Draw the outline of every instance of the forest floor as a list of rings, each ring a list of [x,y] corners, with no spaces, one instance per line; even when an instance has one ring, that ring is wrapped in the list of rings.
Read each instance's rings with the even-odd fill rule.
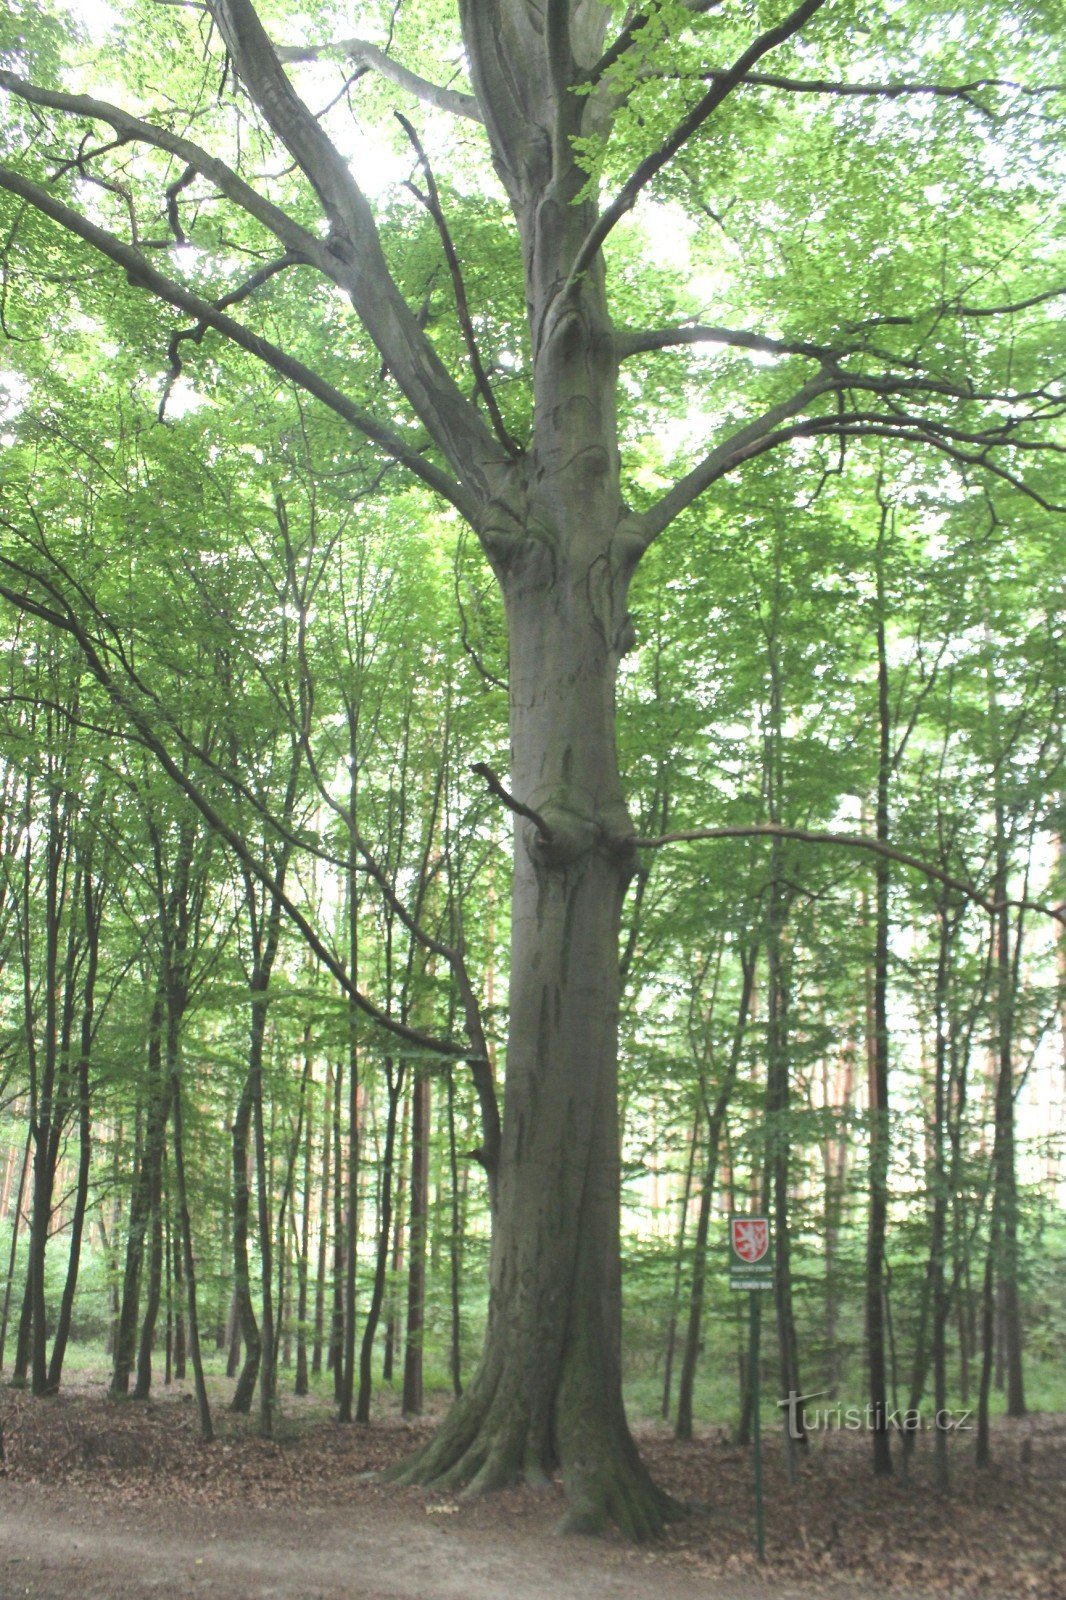
[[[387,1486],[365,1477],[403,1456],[432,1426],[385,1414],[369,1428],[337,1425],[316,1400],[286,1400],[275,1441],[263,1441],[246,1421],[219,1410],[217,1442],[200,1444],[193,1405],[180,1387],[146,1403],[107,1401],[99,1384],[80,1383],[54,1400],[36,1401],[17,1391],[0,1391],[4,1459],[0,1466],[0,1598],[44,1600],[489,1600],[863,1600],[1015,1600],[1066,1600],[1066,1417],[1041,1415],[995,1428],[991,1469],[972,1470],[972,1433],[952,1439],[953,1489],[945,1498],[932,1490],[929,1437],[921,1438],[907,1479],[873,1480],[867,1440],[851,1432],[818,1435],[793,1487],[787,1483],[776,1415],[766,1436],[767,1563],[753,1561],[752,1457],[715,1429],[682,1446],[653,1424],[638,1430],[641,1446],[658,1480],[683,1499],[703,1505],[653,1547],[631,1547],[619,1539],[561,1539],[555,1533],[562,1492],[517,1489],[475,1501]]]

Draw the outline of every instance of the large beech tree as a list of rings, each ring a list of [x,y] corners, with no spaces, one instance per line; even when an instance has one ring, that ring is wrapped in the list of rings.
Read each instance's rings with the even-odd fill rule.
[[[985,8],[959,33],[957,12],[902,3],[887,23],[842,0],[655,1],[629,9],[595,0],[457,0],[357,8],[365,38],[331,38],[338,8],[325,8],[315,38],[296,38],[285,6],[256,9],[249,0],[132,5],[97,62],[122,81],[117,40],[129,40],[127,105],[96,97],[99,71],[72,66],[71,31],[36,9],[8,23],[0,82],[11,108],[1,177],[7,261],[41,266],[41,217],[123,272],[135,294],[180,313],[176,324],[138,320],[136,337],[168,347],[172,378],[227,340],[315,398],[469,523],[500,588],[509,632],[510,777],[485,776],[515,817],[509,1029],[502,1123],[488,1117],[483,1156],[496,1195],[490,1313],[481,1366],[433,1440],[405,1469],[412,1481],[483,1488],[562,1470],[574,1529],[615,1521],[636,1537],[655,1533],[671,1507],[644,1470],[626,1424],[621,1394],[617,1033],[620,917],[642,842],[635,836],[615,747],[615,690],[620,661],[638,637],[628,593],[645,551],[754,457],[789,448],[807,479],[796,505],[867,446],[948,460],[960,494],[974,477],[1051,507],[1042,451],[1059,404],[1049,386],[1043,320],[1056,285],[1021,251],[1045,204],[1035,172],[1054,85],[1031,79],[1039,20]],[[411,205],[398,222],[353,177],[353,118],[389,105],[404,107],[395,136],[411,148]],[[639,390],[667,362],[663,416],[689,409],[687,425],[660,440],[654,472],[637,444],[652,415]],[[495,238],[491,272],[469,255],[451,211],[468,218],[478,161]],[[641,242],[675,227],[678,260],[700,268],[701,290],[668,289]],[[77,626],[24,568],[8,563],[3,592],[66,628]],[[422,217],[437,263],[420,290],[404,247]],[[521,283],[526,325],[504,331],[506,293]],[[339,64],[343,93],[321,112],[327,62]],[[89,649],[89,663],[128,710],[103,661]],[[468,130],[461,141],[441,130],[448,116]],[[441,1048],[480,1058],[477,1040]],[[748,323],[721,325],[741,305]]]

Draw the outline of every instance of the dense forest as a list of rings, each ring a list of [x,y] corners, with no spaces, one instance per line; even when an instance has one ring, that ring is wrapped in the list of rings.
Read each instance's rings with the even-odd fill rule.
[[[0,25],[0,1370],[39,1398],[105,1366],[114,1398],[192,1382],[204,1441],[228,1407],[271,1435],[283,1395],[330,1395],[340,1421],[369,1423],[386,1395],[416,1417],[436,1390],[456,1401],[401,1477],[478,1490],[563,1472],[573,1526],[654,1535],[676,1508],[643,1467],[625,1413],[664,1417],[683,1441],[711,1420],[750,1438],[747,1300],[727,1285],[727,1217],[765,1211],[772,1225],[775,1286],[764,1316],[763,1401],[792,1473],[808,1439],[772,1402],[792,1392],[861,1412],[866,1470],[885,1477],[928,1452],[938,1485],[995,1457],[991,1415],[1065,1408],[1066,934],[1063,930],[1060,279],[1052,256],[1062,174],[1056,19],[1044,6],[826,3],[409,0],[320,6],[14,0]]]

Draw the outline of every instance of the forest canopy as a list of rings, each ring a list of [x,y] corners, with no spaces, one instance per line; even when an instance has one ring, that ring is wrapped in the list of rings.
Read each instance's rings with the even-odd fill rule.
[[[750,1390],[724,1270],[726,1216],[765,1211],[775,1239],[769,1367],[776,1395],[824,1386],[869,1404],[873,1471],[917,1447],[891,1410],[974,1406],[978,1462],[988,1462],[994,1395],[1017,1417],[1062,1355],[1064,972],[1062,893],[1062,61],[1055,7],[892,3],[873,17],[846,0],[651,0],[643,9],[589,0],[388,0],[304,8],[239,0],[15,1],[0,19],[0,1273],[0,1362],[43,1397],[85,1346],[106,1354],[112,1394],[144,1396],[189,1359],[206,1440],[215,1368],[269,1435],[279,1386],[331,1382],[340,1419],[368,1421],[375,1386],[401,1383],[404,1412],[421,1412],[427,1382],[456,1396],[437,1434],[401,1471],[410,1481],[476,1490],[563,1475],[570,1527],[652,1536],[677,1509],[641,1465],[623,1404],[671,1416],[682,1439],[709,1414],[750,1423]],[[931,1444],[947,1485],[948,1433]]]

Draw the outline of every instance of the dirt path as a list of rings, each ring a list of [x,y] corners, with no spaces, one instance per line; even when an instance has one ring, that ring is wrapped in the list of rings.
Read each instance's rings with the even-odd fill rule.
[[[628,1546],[621,1538],[563,1539],[555,1531],[564,1504],[559,1484],[541,1493],[520,1486],[472,1501],[385,1484],[377,1475],[430,1434],[432,1416],[412,1425],[386,1412],[369,1427],[338,1426],[319,1402],[289,1402],[270,1441],[219,1405],[215,1443],[200,1443],[193,1406],[180,1392],[144,1403],[110,1402],[98,1384],[43,1401],[0,1388],[0,1424],[7,1447],[0,1465],[0,1600],[375,1600],[1066,1600],[1066,1523],[1061,1515],[1066,1477],[1066,1417],[1044,1416],[996,1426],[993,1468],[975,1474],[966,1439],[953,1439],[953,1487],[948,1497],[935,1491],[929,1440],[922,1441],[909,1472],[874,1480],[865,1438],[840,1432],[818,1438],[794,1483],[787,1479],[784,1454],[770,1437],[765,1459],[768,1565],[753,1561],[751,1461],[721,1429],[683,1445],[652,1423],[640,1430],[640,1445],[656,1479],[694,1509],[653,1548]]]
[[[665,1570],[656,1555],[600,1541],[546,1539],[540,1530],[510,1527],[491,1529],[454,1526],[447,1515],[405,1499],[401,1504],[245,1511],[166,1505],[106,1508],[100,1496],[43,1486],[0,1485],[0,1596],[5,1600],[195,1600],[422,1600],[714,1600],[877,1600],[869,1589],[846,1584],[797,1587],[787,1581],[709,1577],[705,1567],[689,1576]],[[897,1589],[891,1600],[907,1600]]]

